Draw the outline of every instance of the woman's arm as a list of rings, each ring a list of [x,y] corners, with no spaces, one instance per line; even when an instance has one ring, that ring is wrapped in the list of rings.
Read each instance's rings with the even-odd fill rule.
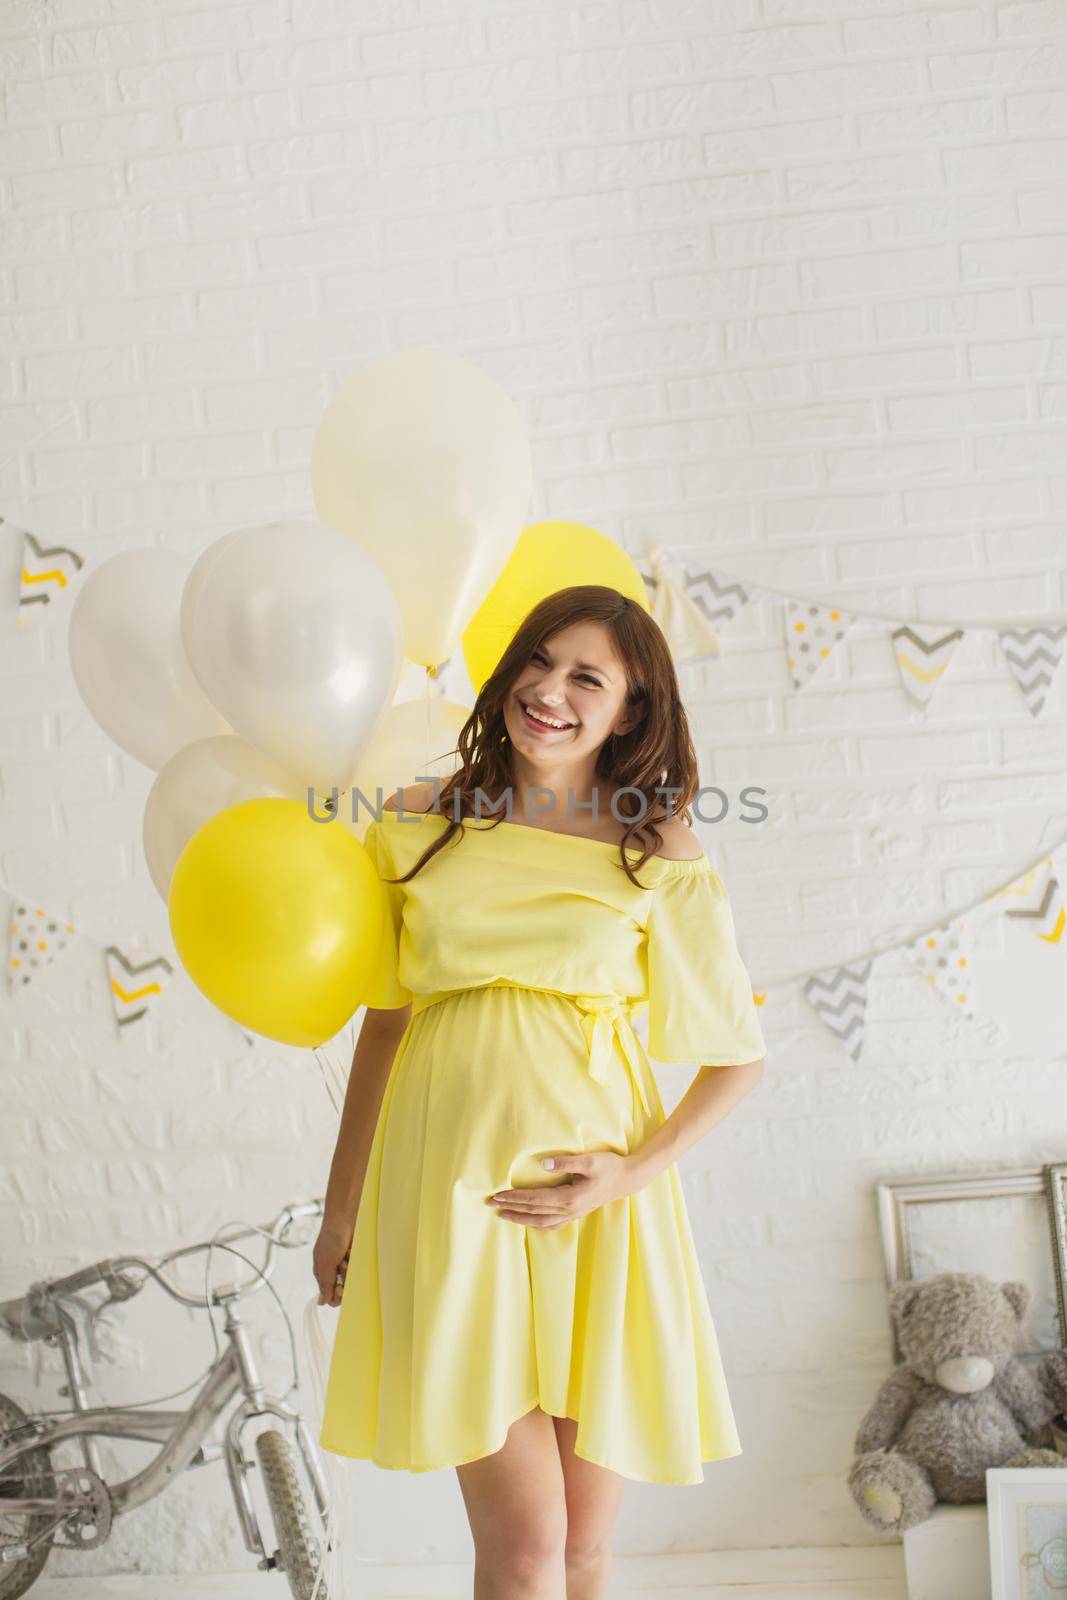
[[[726,1116],[755,1085],[763,1071],[763,1058],[746,1064],[701,1068],[679,1105],[649,1139],[626,1155],[602,1150],[581,1153],[559,1152],[541,1162],[558,1173],[573,1175],[564,1183],[497,1191],[489,1199],[501,1218],[528,1226],[552,1228],[562,1226],[611,1201],[637,1192]]]
[[[337,1268],[346,1256],[353,1236],[370,1153],[388,1077],[401,1039],[411,1016],[411,1005],[391,1010],[367,1009],[359,1034],[350,1071],[340,1125],[325,1194],[323,1219],[313,1255],[313,1269],[325,1304],[339,1305],[340,1295],[334,1281]]]
[[[763,1059],[743,1064],[723,1066],[703,1066],[676,1107],[655,1132],[627,1156],[627,1167],[633,1174],[635,1189],[643,1187],[719,1123],[756,1085],[763,1073]]]

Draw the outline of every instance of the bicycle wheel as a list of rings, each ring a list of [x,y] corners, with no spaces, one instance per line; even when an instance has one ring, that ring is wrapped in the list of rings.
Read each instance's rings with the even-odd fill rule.
[[[279,1545],[277,1564],[285,1573],[295,1600],[310,1600],[314,1591],[316,1600],[328,1600],[325,1578],[320,1582],[315,1592],[315,1584],[322,1558],[313,1525],[299,1481],[289,1441],[278,1430],[268,1429],[256,1435],[255,1444],[273,1517]]]
[[[3,1560],[2,1552],[15,1545],[26,1544],[56,1519],[47,1511],[11,1513],[4,1510],[4,1498],[38,1497],[51,1498],[57,1493],[48,1450],[40,1446],[25,1452],[0,1474],[0,1600],[15,1600],[26,1592],[36,1580],[45,1566],[53,1544],[54,1529],[49,1529],[26,1555],[9,1563]],[[8,1431],[27,1421],[27,1415],[15,1401],[0,1393],[0,1442]]]

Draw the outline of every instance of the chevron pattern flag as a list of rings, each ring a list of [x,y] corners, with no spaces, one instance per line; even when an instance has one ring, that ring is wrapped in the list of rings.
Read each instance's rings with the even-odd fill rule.
[[[1062,658],[1067,631],[1067,625],[1057,626],[1002,630],[996,636],[1032,716],[1038,717],[1043,709],[1052,680]]]
[[[8,523],[8,527],[23,533],[23,555],[17,627],[22,627],[34,616],[39,616],[52,601],[65,593],[85,564],[85,558],[71,548],[40,542],[31,531],[25,528],[18,530],[14,524]]]
[[[957,644],[965,637],[962,629],[947,630],[941,625],[909,623],[892,630],[890,635],[901,681],[905,690],[913,701],[924,708],[930,701],[953,657]]]
[[[859,1062],[864,1040],[868,984],[874,958],[865,961],[817,972],[804,981],[802,992],[825,1025],[847,1048],[854,1061]]]
[[[33,977],[54,960],[68,945],[75,928],[59,916],[51,914],[41,907],[12,895],[9,918],[8,994],[29,983]]]
[[[1005,917],[1016,919],[1036,936],[1049,943],[1058,944],[1062,940],[1067,920],[1064,904],[1061,876],[1062,866],[1058,869],[1051,856],[1046,856],[1027,871],[988,898],[987,905],[1000,901],[1006,902],[1001,908]]]
[[[966,919],[958,918],[930,930],[904,945],[905,953],[917,968],[957,1009],[970,1017],[974,1012],[970,975],[973,924]]]
[[[702,563],[682,560],[680,564],[684,575],[683,580],[686,594],[699,609],[713,628],[719,630],[726,626],[753,597],[752,591],[736,580],[715,572]]]
[[[787,662],[795,689],[800,690],[810,681],[824,661],[845,636],[850,626],[856,619],[854,615],[833,607],[787,599],[782,606],[786,637]]]
[[[137,959],[144,954],[135,946],[125,952],[115,945],[105,947],[105,960],[115,1015],[120,1031],[126,1026],[144,1016],[150,1006],[157,1001],[171,979],[174,970],[172,964],[162,956]]]

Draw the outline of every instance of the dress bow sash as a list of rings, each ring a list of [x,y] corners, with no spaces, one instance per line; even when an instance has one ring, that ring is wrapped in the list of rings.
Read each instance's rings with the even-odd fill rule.
[[[581,1013],[581,1022],[589,1050],[589,1068],[592,1078],[601,1083],[607,1082],[607,1068],[611,1055],[613,1038],[617,1039],[625,1057],[630,1075],[646,1116],[652,1115],[644,1080],[645,1072],[649,1070],[641,1045],[631,1021],[633,1005],[615,996],[598,996],[581,995],[569,997]]]

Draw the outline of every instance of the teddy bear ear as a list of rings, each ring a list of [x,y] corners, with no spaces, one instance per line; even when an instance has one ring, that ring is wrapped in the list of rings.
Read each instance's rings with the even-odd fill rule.
[[[1032,1294],[1030,1288],[1022,1281],[1010,1281],[1000,1285],[1001,1292],[1008,1301],[1016,1315],[1017,1320],[1021,1323],[1032,1300]]]
[[[899,1327],[910,1312],[918,1299],[921,1291],[920,1282],[913,1280],[906,1280],[894,1286],[889,1297],[889,1309],[891,1317],[895,1323]]]

